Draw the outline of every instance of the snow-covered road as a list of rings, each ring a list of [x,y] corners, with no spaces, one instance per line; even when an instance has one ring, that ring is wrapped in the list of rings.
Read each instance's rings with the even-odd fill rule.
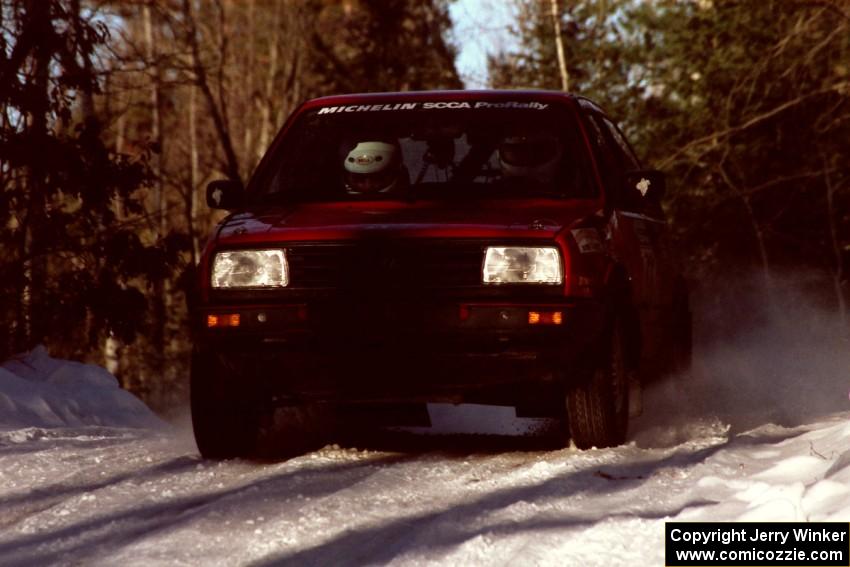
[[[846,413],[793,429],[770,425],[736,435],[717,420],[692,425],[688,441],[667,447],[642,446],[639,441],[613,450],[557,451],[524,450],[515,442],[489,442],[487,452],[476,452],[474,439],[434,441],[413,451],[329,447],[283,463],[203,462],[183,430],[146,431],[98,427],[17,430],[0,434],[0,565],[193,565],[278,564],[311,565],[382,563],[641,565],[663,565],[663,525],[665,520],[849,520],[850,512],[850,452],[846,451],[850,425]]]
[[[662,565],[665,520],[850,521],[850,415],[846,395],[850,350],[818,337],[785,339],[773,333],[767,342],[753,336],[730,347],[702,350],[692,376],[649,390],[644,415],[633,424],[627,445],[605,450],[545,450],[537,437],[480,436],[495,424],[508,431],[522,424],[508,410],[432,407],[438,431],[479,430],[479,435],[374,434],[283,462],[205,461],[198,456],[186,418],[170,426],[162,423],[99,368],[58,362],[41,352],[0,366],[0,565],[220,565],[441,564]]]

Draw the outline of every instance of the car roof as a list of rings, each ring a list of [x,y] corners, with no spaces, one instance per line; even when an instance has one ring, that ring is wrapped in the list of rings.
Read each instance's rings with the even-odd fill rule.
[[[327,96],[313,99],[304,103],[302,110],[331,105],[401,102],[487,100],[500,101],[543,101],[562,102],[583,98],[562,91],[542,90],[434,90],[430,91],[413,91],[347,94]]]

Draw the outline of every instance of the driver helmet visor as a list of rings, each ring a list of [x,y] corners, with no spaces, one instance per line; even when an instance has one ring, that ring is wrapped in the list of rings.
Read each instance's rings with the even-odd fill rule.
[[[345,172],[345,183],[349,191],[356,193],[376,193],[390,189],[394,184],[398,173],[397,168],[388,168],[381,171],[369,173],[360,173],[348,171]]]

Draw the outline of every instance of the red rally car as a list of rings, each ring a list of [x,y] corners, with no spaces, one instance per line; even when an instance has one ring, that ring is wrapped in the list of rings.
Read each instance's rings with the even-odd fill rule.
[[[207,242],[198,270],[191,383],[192,418],[197,445],[204,457],[223,458],[252,455],[260,432],[272,421],[283,431],[279,442],[295,451],[318,426],[313,419],[352,408],[374,412],[395,407],[395,415],[424,416],[426,402],[475,403],[514,406],[519,416],[558,416],[567,424],[562,439],[581,448],[612,446],[624,442],[630,413],[637,412],[641,383],[687,364],[690,353],[690,317],[686,285],[675,267],[660,201],[665,189],[663,174],[643,167],[619,128],[596,104],[582,97],[546,91],[462,91],[365,94],[326,97],[305,102],[286,122],[245,188],[233,180],[213,181],[206,190],[209,206],[231,211]]]

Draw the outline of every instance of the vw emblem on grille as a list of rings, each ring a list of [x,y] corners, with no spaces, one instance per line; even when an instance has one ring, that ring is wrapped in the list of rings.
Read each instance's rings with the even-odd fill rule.
[[[392,276],[398,270],[399,262],[395,256],[389,253],[382,251],[376,251],[365,264],[372,277],[381,279]]]
[[[384,255],[381,259],[380,266],[381,264],[381,269],[385,272],[392,272],[398,267],[398,263],[397,258],[391,255]]]
[[[390,245],[376,245],[372,246],[365,246],[358,251],[354,265],[354,279],[360,284],[376,290],[383,290],[400,286],[407,280],[407,273],[410,269],[409,263],[402,254],[405,252]]]

